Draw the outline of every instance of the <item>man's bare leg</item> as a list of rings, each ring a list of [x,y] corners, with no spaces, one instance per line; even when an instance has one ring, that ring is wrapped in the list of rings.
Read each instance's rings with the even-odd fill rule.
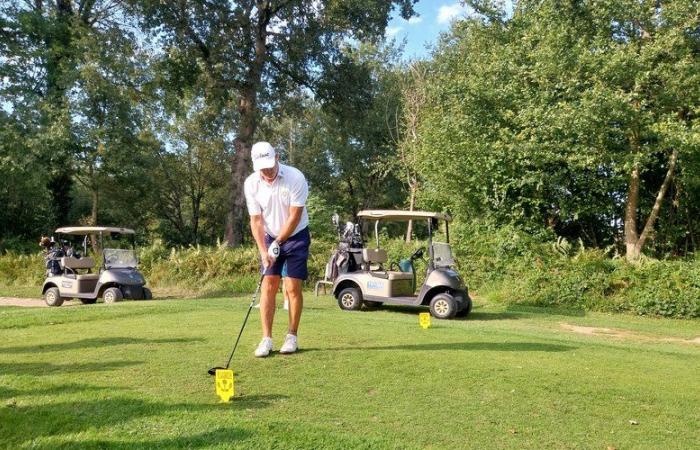
[[[284,282],[289,300],[289,325],[288,329],[290,334],[296,335],[299,326],[303,305],[302,284],[302,280],[296,278],[286,277]]]
[[[275,306],[276,296],[280,281],[280,276],[276,275],[267,275],[263,278],[263,282],[261,288],[260,309],[263,337],[272,337],[272,328],[275,311]]]

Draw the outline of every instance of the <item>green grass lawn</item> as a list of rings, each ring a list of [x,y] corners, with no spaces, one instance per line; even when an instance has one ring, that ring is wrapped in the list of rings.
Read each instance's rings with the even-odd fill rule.
[[[251,354],[260,336],[257,310],[252,316],[232,366],[236,374],[236,396],[230,404],[218,404],[213,379],[205,373],[210,366],[223,364],[243,320],[250,298],[127,302],[111,306],[101,304],[68,308],[0,308],[0,445],[10,448],[427,448],[691,448],[697,446],[700,412],[700,345],[685,341],[700,336],[700,322],[521,308],[478,305],[468,320],[434,322],[429,330],[420,329],[416,310],[396,308],[355,312],[340,311],[331,297],[309,298],[300,333],[300,354],[257,359]],[[592,336],[569,331],[572,326],[611,328],[604,335]],[[286,328],[286,317],[277,316],[275,342],[278,349]],[[630,335],[614,335],[625,329]]]

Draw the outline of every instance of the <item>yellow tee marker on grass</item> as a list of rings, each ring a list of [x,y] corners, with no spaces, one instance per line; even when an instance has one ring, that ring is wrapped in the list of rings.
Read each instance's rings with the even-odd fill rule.
[[[425,312],[423,313],[419,313],[419,320],[420,326],[424,329],[428,329],[431,325],[431,317],[430,313]]]
[[[221,402],[229,402],[234,395],[234,380],[233,371],[229,369],[217,369],[215,375],[215,383],[216,391],[217,395],[221,398]]]

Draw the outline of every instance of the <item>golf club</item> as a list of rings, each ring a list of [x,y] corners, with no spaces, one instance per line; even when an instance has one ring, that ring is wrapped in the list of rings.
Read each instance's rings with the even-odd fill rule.
[[[208,370],[208,374],[213,376],[216,374],[216,370],[223,369],[228,369],[246,324],[251,311],[255,303],[258,294],[261,288],[261,285],[265,275],[263,273],[260,278],[259,282],[253,296],[242,326],[232,350],[225,367],[213,367]]]

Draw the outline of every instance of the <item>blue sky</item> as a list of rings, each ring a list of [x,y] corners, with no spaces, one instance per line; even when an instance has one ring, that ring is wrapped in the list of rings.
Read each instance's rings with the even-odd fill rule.
[[[387,38],[392,38],[399,42],[405,40],[404,56],[406,59],[427,58],[430,52],[428,48],[436,45],[440,33],[448,31],[452,21],[465,17],[468,13],[468,9],[459,0],[421,0],[414,6],[419,17],[414,17],[407,21],[401,18],[395,10],[393,18],[387,27],[386,34]]]

